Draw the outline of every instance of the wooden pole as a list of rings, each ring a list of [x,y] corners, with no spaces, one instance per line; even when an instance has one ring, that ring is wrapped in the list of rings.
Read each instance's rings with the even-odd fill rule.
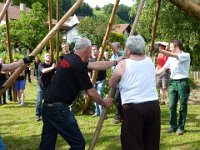
[[[46,45],[49,41],[56,33],[62,26],[63,23],[79,8],[83,1],[84,0],[77,0],[77,1],[70,9],[61,19],[54,27],[45,37],[32,52],[30,55],[31,56],[36,56]],[[11,77],[6,82],[3,86],[5,88],[0,89],[0,95],[3,94],[6,90],[8,88],[11,86],[20,74],[25,68],[27,65],[24,64],[24,65],[17,69]]]
[[[3,8],[0,14],[0,22],[1,22],[6,12],[6,11],[8,8],[10,4],[10,2],[13,0],[7,0],[4,6],[3,7]]]
[[[102,48],[97,60],[98,61],[102,60],[104,53],[104,51],[106,47],[106,42],[110,34],[114,20],[117,10],[120,0],[116,0],[115,4],[113,8],[112,12],[107,28],[102,44],[101,48],[102,46]],[[87,109],[88,103],[89,105],[90,97],[88,96],[86,96],[84,106],[83,104],[83,108],[82,112],[85,113]],[[95,70],[92,76],[92,83],[95,83],[98,73],[98,72],[99,71]]]
[[[10,32],[9,17],[8,11],[6,11],[6,25],[7,39],[7,45],[9,57],[9,62],[12,63],[13,62],[12,53],[11,47]],[[14,86],[11,86],[12,92],[11,94],[13,94],[13,101],[17,101],[17,97],[16,92]]]
[[[59,54],[60,40],[60,31],[58,30],[56,34],[56,63],[58,66]],[[57,22],[59,22],[60,16],[60,0],[57,0],[56,3],[57,10],[56,8],[56,14]]]
[[[98,137],[100,133],[103,123],[103,122],[105,118],[107,109],[103,109],[103,111],[101,115],[98,123],[94,134],[93,137],[93,138],[90,144],[89,149],[89,150],[93,150],[96,143]],[[111,88],[108,95],[108,98],[112,98],[114,97],[115,89],[113,88]],[[138,16],[135,17],[135,19],[139,19],[140,15],[140,13],[137,13]],[[133,33],[133,31],[132,32],[129,36],[133,35],[134,33],[135,31],[135,29]],[[140,4],[140,8],[139,6],[138,9],[139,9],[143,8],[141,6]],[[125,50],[124,53],[124,57],[126,53],[126,52]],[[136,26],[137,24],[138,23],[134,24]],[[141,3],[143,2],[139,3],[142,4]],[[136,22],[135,20],[134,22]],[[141,13],[141,10],[140,11]]]
[[[105,118],[107,110],[108,109],[104,108],[99,120],[94,134],[91,142],[89,146],[88,150],[94,150],[95,145],[100,132],[103,124],[103,122]],[[114,97],[115,89],[113,88],[111,88],[110,92],[109,90],[108,98],[113,98]]]
[[[48,14],[49,28],[49,33],[52,29],[52,0],[48,0]],[[53,44],[53,37],[49,40],[50,48],[51,61],[53,61],[53,51],[54,53]]]
[[[137,10],[137,12],[134,20],[130,34],[130,35],[134,35],[135,31],[136,31],[136,27],[139,20],[139,18],[141,14],[142,8],[143,10],[145,0],[141,0]]]
[[[157,25],[159,14],[160,8],[161,0],[158,0],[157,2],[156,15],[154,19],[153,27],[152,36],[150,48],[150,57],[152,57],[152,51],[154,48],[154,44],[156,31],[157,29]]]

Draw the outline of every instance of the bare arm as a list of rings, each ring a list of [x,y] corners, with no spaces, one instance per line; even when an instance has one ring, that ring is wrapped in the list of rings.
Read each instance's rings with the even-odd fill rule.
[[[114,61],[98,61],[94,62],[89,62],[87,67],[89,68],[87,69],[94,70],[106,70],[111,67],[114,66]]]
[[[117,65],[115,70],[112,76],[109,81],[109,86],[115,88],[119,87],[118,86],[118,84],[121,78],[125,71],[125,68],[126,64],[124,59],[123,61],[122,61]]]
[[[87,90],[86,89],[87,94],[97,103],[102,106],[106,108],[111,106],[112,104],[112,98],[107,98],[103,100],[100,96],[96,90],[97,89],[92,88]]]
[[[165,71],[167,68],[161,67],[163,68],[161,68],[158,70],[156,70],[156,76],[162,75]]]
[[[178,54],[174,53],[164,50],[159,50],[159,52],[167,56],[172,57],[178,58]]]
[[[23,60],[19,60],[21,61],[11,63],[9,64],[2,64],[2,68],[1,71],[13,71],[25,63],[24,62]]]

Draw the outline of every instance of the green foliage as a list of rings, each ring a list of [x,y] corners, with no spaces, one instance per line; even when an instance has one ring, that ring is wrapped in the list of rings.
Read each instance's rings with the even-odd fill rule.
[[[106,15],[102,15],[102,16],[85,17],[84,19],[80,21],[80,23],[77,28],[79,33],[80,34],[84,37],[85,37],[89,38],[92,42],[92,44],[98,45],[100,47],[104,37],[109,20],[110,16]],[[119,18],[116,17],[115,22],[116,24],[121,22]]]
[[[79,6],[81,7],[77,9],[75,13],[77,16],[92,16],[93,14],[93,10],[88,4],[88,3],[83,2],[81,6]],[[63,12],[65,13],[66,12],[70,9],[72,5],[75,5],[73,4],[77,1],[75,0],[63,0],[62,3]]]
[[[112,12],[112,10],[114,6],[114,4],[110,4],[112,3],[105,5],[104,5],[103,9],[106,15],[107,14],[111,14]]]
[[[16,50],[16,47],[19,51],[21,53],[25,55],[29,52],[31,52],[39,43],[44,37],[47,33],[47,28],[45,25],[45,23],[47,19],[45,11],[40,3],[35,3],[32,5],[32,9],[27,13],[24,13],[22,12],[19,20],[11,20],[10,23],[10,34],[12,41],[11,39],[11,44]],[[5,47],[6,40],[5,37],[6,33],[5,26],[0,26],[1,35],[0,36],[0,40],[3,41],[2,47],[6,48]]]

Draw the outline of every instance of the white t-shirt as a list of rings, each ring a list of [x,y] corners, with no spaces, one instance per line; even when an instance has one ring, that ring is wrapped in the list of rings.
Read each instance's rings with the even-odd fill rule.
[[[183,52],[179,54],[178,53],[178,58],[170,57],[168,59],[164,66],[164,68],[170,68],[171,72],[171,74],[170,78],[175,80],[180,79],[189,78],[189,74],[190,58],[190,54],[188,53]]]
[[[158,96],[156,88],[155,73],[155,67],[152,61],[149,57],[145,57],[145,59],[140,61],[136,61],[131,59],[126,59],[126,67],[124,75],[122,77],[120,82],[119,83],[119,88],[121,96],[122,102],[122,106],[123,104],[132,103],[140,103],[149,101],[153,101],[158,99]]]

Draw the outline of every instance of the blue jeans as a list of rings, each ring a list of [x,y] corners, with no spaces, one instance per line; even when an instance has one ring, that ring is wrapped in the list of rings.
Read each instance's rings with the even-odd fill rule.
[[[101,97],[102,98],[103,98],[103,94],[106,80],[104,79],[105,80],[97,81],[96,82],[94,85],[95,88]],[[97,115],[101,115],[102,111],[103,111],[103,107],[96,103],[95,104],[95,114]]]
[[[65,139],[70,146],[70,150],[84,150],[85,148],[85,141],[83,136],[79,128],[76,120],[73,113],[69,110],[69,107],[62,103],[58,102],[55,103],[51,104],[49,104],[43,103],[42,109],[43,127],[40,146],[38,150],[55,150],[55,148],[57,136],[59,134]]]
[[[38,84],[37,87],[37,93],[36,106],[36,116],[41,116],[42,105],[42,101],[44,92]]]
[[[5,146],[1,137],[1,134],[0,136],[0,150],[6,150]]]

